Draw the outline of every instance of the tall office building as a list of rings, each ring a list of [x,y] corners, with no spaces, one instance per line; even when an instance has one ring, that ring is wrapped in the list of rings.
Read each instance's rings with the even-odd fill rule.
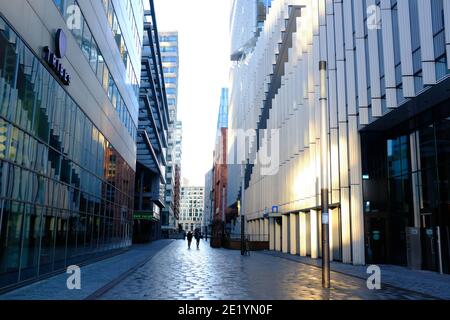
[[[138,242],[144,242],[160,238],[162,234],[161,225],[163,224],[162,211],[165,207],[164,192],[166,181],[166,170],[168,162],[167,149],[169,145],[169,111],[167,99],[158,33],[153,1],[149,1],[145,7],[143,44],[141,70],[141,78],[137,150],[137,161],[134,228],[133,239]]]
[[[182,121],[176,121],[175,124],[175,137],[174,142],[175,140],[174,151],[174,162],[177,164],[181,164],[182,158],[182,146],[183,128]]]
[[[180,182],[181,168],[181,153],[177,145],[177,141],[181,142],[180,128],[181,124],[177,120],[178,79],[179,69],[178,36],[178,32],[160,32],[160,44],[164,78],[165,82],[169,112],[168,148],[167,153],[167,163],[166,180],[164,200],[165,200],[165,207],[162,213],[162,226],[165,238],[167,237],[178,229],[179,211]]]
[[[204,187],[188,186],[182,186],[181,189],[180,216],[179,222],[185,232],[191,231],[193,232],[197,229],[201,230],[204,208]]]
[[[140,72],[143,8],[140,1],[36,0],[17,0],[13,1],[0,1],[0,270],[0,290],[62,270],[67,266],[98,258],[114,250],[131,245],[134,176],[136,167],[136,139],[138,116],[138,92]]]
[[[182,126],[182,121],[176,121],[175,126],[175,135],[174,144],[175,142],[173,153],[174,151],[174,168],[175,172],[174,181],[174,190],[173,194],[174,200],[174,215],[176,222],[176,226],[179,230],[180,198],[181,200],[181,182],[182,184],[181,177],[182,179],[181,171],[182,149],[182,137],[183,133]]]
[[[228,133],[228,96],[229,92],[228,88],[222,88],[221,93],[218,116],[215,146],[213,157],[213,182],[212,191],[213,201],[212,232],[212,240],[211,244],[214,246],[220,246],[221,241],[227,221],[230,222],[226,215],[227,211],[227,184],[228,176],[227,153],[228,149],[227,145]]]
[[[204,200],[204,212],[202,222],[202,232],[205,234],[210,234],[213,220],[213,169],[210,169],[205,176]]]
[[[269,234],[271,249],[317,258],[321,256],[320,159],[325,156],[330,160],[330,198],[331,211],[329,217],[332,259],[354,264],[375,263],[389,263],[450,273],[450,203],[449,199],[450,157],[450,93],[447,89],[450,85],[450,2],[445,0],[376,1],[274,0],[253,47],[232,52],[233,60],[229,131],[230,151],[238,142],[238,129],[256,129],[256,143],[250,143],[245,154],[244,198],[243,209],[247,219],[247,231],[256,234]],[[249,42],[242,36],[256,34],[257,22],[252,23],[247,19],[257,14],[242,15],[235,9],[232,32],[234,47],[239,48]],[[327,136],[320,136],[320,100],[322,85],[320,80],[319,61],[327,61]],[[239,179],[229,180],[229,205],[238,199],[241,185]],[[330,142],[326,155],[320,152],[320,141],[325,138]],[[270,143],[272,154],[262,147]]]

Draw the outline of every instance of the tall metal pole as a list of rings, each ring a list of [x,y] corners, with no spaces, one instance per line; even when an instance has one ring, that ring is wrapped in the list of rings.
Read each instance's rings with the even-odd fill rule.
[[[321,127],[321,200],[322,222],[322,284],[323,288],[330,288],[330,258],[329,235],[329,203],[328,199],[329,185],[329,175],[328,146],[328,114],[327,91],[327,61],[320,61],[319,65],[321,86],[320,87]]]
[[[239,213],[241,221],[241,255],[245,255],[245,215],[243,211],[244,199],[245,176],[244,172],[244,166],[242,163],[241,172],[241,201],[238,203],[239,207]]]

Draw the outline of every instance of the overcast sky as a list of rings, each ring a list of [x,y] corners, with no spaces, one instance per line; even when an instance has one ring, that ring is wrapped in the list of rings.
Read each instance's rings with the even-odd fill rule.
[[[182,176],[189,180],[190,185],[204,186],[204,175],[212,166],[212,155],[214,147],[218,112],[220,100],[221,88],[228,87],[230,46],[229,33],[229,20],[232,0],[155,0],[155,12],[159,31],[179,31],[180,69],[178,107],[178,117],[183,123],[183,137]]]

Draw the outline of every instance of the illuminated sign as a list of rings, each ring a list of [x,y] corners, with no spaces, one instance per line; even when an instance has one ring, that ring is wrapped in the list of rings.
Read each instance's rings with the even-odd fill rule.
[[[70,85],[71,78],[64,67],[61,64],[59,59],[61,59],[65,56],[67,43],[66,37],[64,33],[61,29],[58,29],[55,36],[55,52],[52,51],[48,46],[44,47],[44,58],[46,62],[49,66],[56,74],[63,84]]]
[[[153,212],[152,212],[138,211],[140,212],[135,212],[133,215],[133,219],[136,220],[145,220],[149,221],[153,220]]]
[[[160,218],[160,209],[157,205],[153,204],[153,210],[151,211],[135,211],[133,214],[133,219],[136,220],[143,220],[152,221],[159,220]]]

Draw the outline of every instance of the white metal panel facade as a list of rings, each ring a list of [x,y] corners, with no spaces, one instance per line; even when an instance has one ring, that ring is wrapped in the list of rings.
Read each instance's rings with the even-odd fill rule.
[[[267,130],[279,130],[279,162],[271,175],[264,174],[264,169],[269,164],[258,161],[265,150],[256,148],[256,143],[246,153],[246,160],[255,165],[247,171],[249,176],[243,209],[248,220],[258,220],[275,205],[282,215],[296,215],[291,218],[276,222],[271,217],[269,232],[272,247],[277,250],[279,237],[270,234],[278,225],[299,220],[297,229],[290,228],[298,241],[291,239],[292,251],[304,256],[309,252],[315,257],[319,256],[319,220],[317,214],[320,210],[320,156],[320,130],[319,96],[320,92],[319,60],[327,59],[329,123],[328,131],[330,167],[331,203],[337,207],[332,210],[333,232],[332,239],[341,239],[333,242],[334,258],[347,263],[365,264],[360,129],[395,109],[408,98],[415,96],[420,89],[416,82],[423,78],[423,85],[433,85],[437,81],[431,19],[431,0],[418,1],[418,15],[413,15],[412,2],[405,0],[360,1],[344,0],[274,0],[252,55],[242,62],[236,63],[231,72],[231,84],[229,141],[237,141],[237,131],[244,129],[258,130],[258,122],[263,115],[266,98],[270,97],[271,107],[268,111]],[[272,97],[269,91],[277,76],[274,69],[287,42],[286,35],[292,39],[280,87]],[[422,51],[419,63],[413,59],[419,56],[413,47],[415,34],[411,32],[411,23],[419,26]],[[300,17],[294,18],[290,15],[289,5],[303,5]],[[447,57],[450,49],[448,14],[445,18]],[[287,29],[290,19],[295,19],[296,29],[290,35]],[[444,0],[444,11],[449,12],[450,6]],[[269,140],[273,153],[275,139]],[[284,244],[288,243],[284,231],[282,235]],[[253,89],[247,88],[251,84]]]

